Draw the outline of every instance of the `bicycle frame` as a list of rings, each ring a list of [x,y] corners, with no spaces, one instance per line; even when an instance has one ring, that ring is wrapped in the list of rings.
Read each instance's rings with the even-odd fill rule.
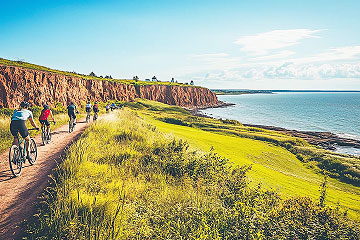
[[[19,160],[23,161],[26,155],[26,141],[25,139],[21,139],[18,144],[21,159]],[[23,147],[22,145],[23,142]]]

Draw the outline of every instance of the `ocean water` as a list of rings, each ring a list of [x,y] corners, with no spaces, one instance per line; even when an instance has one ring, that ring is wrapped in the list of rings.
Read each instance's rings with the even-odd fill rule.
[[[309,131],[325,131],[332,132],[341,136],[360,140],[360,93],[340,92],[279,92],[281,93],[267,94],[224,95],[219,95],[218,98],[222,101],[236,104],[235,106],[224,108],[213,108],[202,110],[202,112],[213,117],[227,119],[234,119],[240,121],[241,123],[256,124],[274,126],[290,129]],[[337,152],[360,155],[360,149],[345,147],[338,147]]]

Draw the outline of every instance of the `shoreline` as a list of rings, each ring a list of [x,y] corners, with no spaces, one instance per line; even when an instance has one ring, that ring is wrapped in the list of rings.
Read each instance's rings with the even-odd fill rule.
[[[331,132],[311,131],[304,131],[291,129],[287,129],[282,127],[272,126],[253,124],[246,124],[240,123],[244,125],[243,126],[260,128],[262,129],[271,130],[286,134],[303,139],[310,144],[335,152],[338,146],[343,147],[348,147],[353,148],[360,149],[360,140],[338,136],[337,134]],[[233,106],[236,104],[231,103],[221,102],[220,106],[210,107],[205,107],[189,109],[192,115],[196,116],[216,119],[216,118],[205,114],[200,111],[201,110],[209,108],[216,108]]]
[[[230,106],[234,106],[235,105],[234,103],[230,103],[219,101],[217,102],[219,103],[212,105],[199,106],[187,107],[182,107],[187,110],[188,110],[193,113],[193,112],[195,113],[199,111],[200,110],[202,110],[210,108],[225,108]]]

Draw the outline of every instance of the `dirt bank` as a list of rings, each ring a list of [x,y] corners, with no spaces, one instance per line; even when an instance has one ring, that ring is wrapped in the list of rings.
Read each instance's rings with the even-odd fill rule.
[[[186,86],[164,85],[148,85],[126,84],[113,81],[101,80],[89,80],[74,76],[67,76],[55,73],[19,67],[0,65],[0,107],[14,108],[18,106],[21,101],[26,100],[33,104],[40,105],[46,103],[53,104],[57,102],[66,105],[69,101],[73,101],[77,103],[86,102],[89,98],[93,101],[105,101],[109,100],[132,101],[138,98],[142,98],[161,102],[172,105],[176,105],[184,107],[209,107],[218,105],[218,100],[215,94],[206,88]]]

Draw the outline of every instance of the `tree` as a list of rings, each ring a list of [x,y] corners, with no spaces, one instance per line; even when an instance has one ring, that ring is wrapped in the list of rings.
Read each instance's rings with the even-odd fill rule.
[[[92,72],[88,75],[91,76],[96,77],[96,74],[93,72]]]

